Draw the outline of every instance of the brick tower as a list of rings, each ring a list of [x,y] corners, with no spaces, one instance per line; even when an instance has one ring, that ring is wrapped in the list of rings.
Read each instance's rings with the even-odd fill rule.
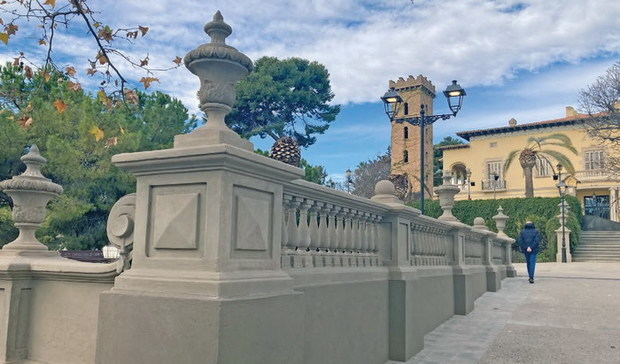
[[[399,175],[406,174],[410,184],[412,193],[420,192],[420,133],[419,126],[393,121],[391,127],[391,173]],[[435,96],[435,87],[427,78],[421,75],[414,77],[410,75],[407,79],[400,78],[396,81],[389,80],[389,87],[394,89],[402,96],[403,101],[396,110],[395,119],[407,117],[419,116],[420,105],[425,105],[426,114],[430,116],[433,112],[433,100]],[[433,128],[431,124],[425,128],[425,139],[424,143],[425,155],[425,181],[427,188],[427,197],[429,189],[432,192],[433,182],[433,132]]]

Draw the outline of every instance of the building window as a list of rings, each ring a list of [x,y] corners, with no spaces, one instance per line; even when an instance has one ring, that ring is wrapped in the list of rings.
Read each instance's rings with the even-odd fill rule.
[[[593,150],[584,152],[585,170],[599,170],[603,168],[604,158],[603,150]]]
[[[404,139],[408,139],[409,137],[409,132],[408,127],[404,127]]]
[[[403,153],[403,161],[404,163],[408,163],[408,152],[406,149]]]
[[[404,103],[404,115],[408,115],[409,114],[409,110],[408,103]]]
[[[486,170],[487,172],[487,179],[490,181],[495,181],[495,176],[499,176],[498,180],[502,180],[502,162],[500,161],[493,161],[491,162],[487,162]]]
[[[535,168],[535,176],[540,177],[546,177],[551,175],[551,166],[548,160],[541,158],[537,158]]]

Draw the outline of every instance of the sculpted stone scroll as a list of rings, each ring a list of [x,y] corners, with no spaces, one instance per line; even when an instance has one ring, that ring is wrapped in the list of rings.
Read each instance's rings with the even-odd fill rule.
[[[109,242],[120,250],[120,256],[117,269],[119,273],[131,267],[133,243],[135,212],[135,194],[133,193],[124,196],[117,201],[112,208],[108,217],[106,230]]]

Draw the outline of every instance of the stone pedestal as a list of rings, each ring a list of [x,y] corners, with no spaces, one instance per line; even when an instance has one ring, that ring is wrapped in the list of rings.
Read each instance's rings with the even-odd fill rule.
[[[564,231],[561,226],[560,228],[555,230],[556,234],[557,244],[556,262],[562,262],[562,240],[564,236],[564,238],[566,249],[566,258],[567,258],[566,262],[568,263],[572,262],[572,255],[570,251],[570,236],[571,230],[566,227],[565,226]]]
[[[213,40],[189,53],[185,59],[186,66],[201,79],[200,104],[209,117],[207,125],[188,135],[176,136],[174,149],[115,155],[112,160],[113,164],[136,175],[135,216],[131,267],[116,278],[114,288],[101,296],[98,329],[96,362],[103,363],[302,363],[303,341],[298,335],[303,324],[303,303],[293,289],[292,278],[280,268],[283,207],[283,184],[303,177],[303,170],[254,153],[252,144],[226,127],[223,120],[234,100],[234,84],[252,69],[250,60],[233,48],[224,44],[224,38],[232,31],[218,12],[204,28]],[[124,236],[124,228],[115,235]]]

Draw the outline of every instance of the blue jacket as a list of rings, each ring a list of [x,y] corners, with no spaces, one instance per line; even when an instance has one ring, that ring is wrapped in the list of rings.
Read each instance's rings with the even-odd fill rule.
[[[522,253],[527,253],[527,248],[530,247],[533,253],[538,253],[540,244],[542,239],[541,233],[536,229],[533,223],[527,223],[524,228],[520,233],[518,237],[517,242],[520,248]]]

